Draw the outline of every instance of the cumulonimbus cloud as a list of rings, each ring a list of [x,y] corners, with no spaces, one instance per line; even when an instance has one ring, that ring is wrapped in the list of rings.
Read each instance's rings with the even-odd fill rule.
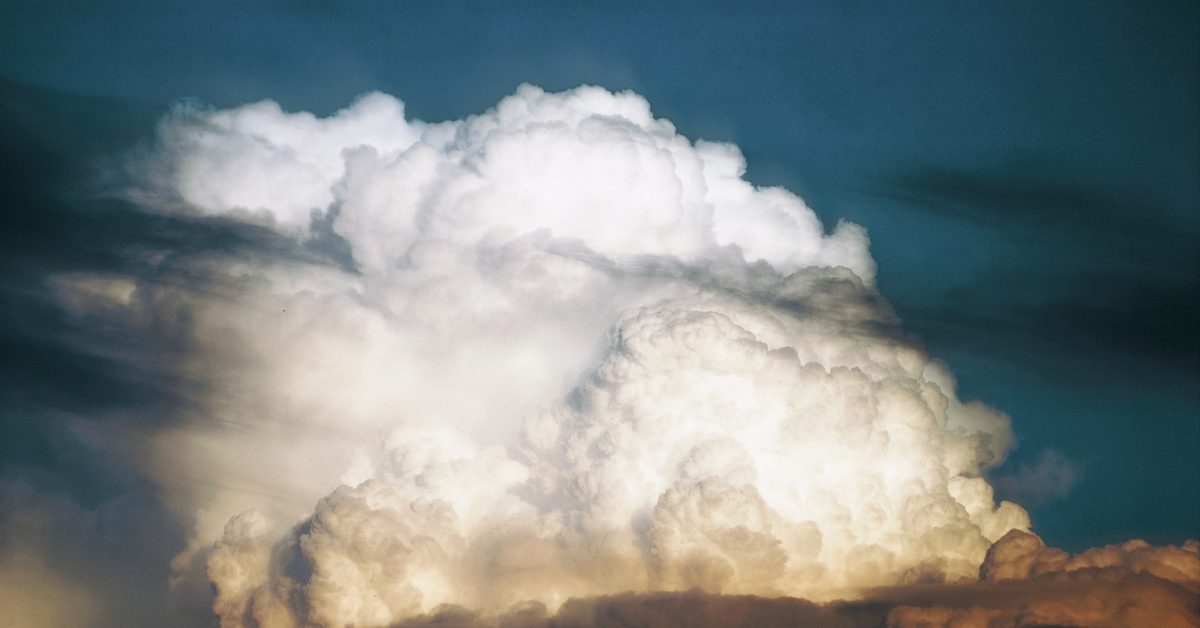
[[[585,87],[553,95],[524,85],[484,115],[436,124],[406,120],[399,100],[373,93],[328,119],[284,112],[270,101],[219,112],[181,105],[160,124],[158,144],[131,164],[139,184],[128,196],[150,210],[256,226],[309,244],[322,255],[260,256],[213,252],[183,260],[175,282],[150,283],[86,275],[60,276],[56,287],[73,308],[121,308],[145,325],[174,331],[189,342],[182,370],[199,383],[194,417],[154,436],[152,473],[174,498],[177,517],[194,522],[191,547],[176,560],[180,581],[202,575],[214,585],[221,626],[386,626],[449,605],[492,614],[533,602],[554,612],[569,599],[625,592],[679,591],[832,600],[884,585],[975,580],[992,544],[1030,526],[1022,507],[996,502],[981,472],[1002,462],[1013,442],[1008,417],[979,403],[960,402],[949,370],[903,337],[890,308],[874,288],[874,265],[863,228],[843,222],[830,232],[800,199],[782,188],[758,188],[743,180],[744,159],[732,144],[688,141],[635,94]]]

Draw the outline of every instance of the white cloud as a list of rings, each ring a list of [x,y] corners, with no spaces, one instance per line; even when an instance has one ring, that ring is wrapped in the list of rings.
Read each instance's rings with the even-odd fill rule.
[[[493,611],[530,598],[555,609],[570,596],[697,587],[712,591],[831,598],[916,577],[973,578],[991,542],[1030,523],[1020,506],[996,503],[980,471],[1003,460],[1012,438],[1007,417],[985,406],[959,402],[948,370],[894,334],[897,322],[876,290],[865,230],[844,222],[828,235],[816,215],[789,191],[747,184],[742,154],[732,145],[688,142],[638,95],[585,87],[555,95],[526,85],[481,116],[437,124],[404,120],[400,102],[376,93],[328,119],[282,112],[272,102],[219,111],[180,109],[161,124],[159,153],[138,163],[145,187],[130,196],[157,210],[267,224],[290,237],[307,238],[311,215],[325,215],[350,247],[356,272],[292,259],[206,255],[187,260],[205,280],[129,287],[112,279],[66,276],[57,285],[72,309],[127,307],[160,332],[177,333],[190,344],[184,369],[204,390],[196,416],[156,436],[154,475],[173,498],[178,518],[195,523],[189,557],[206,555],[222,626],[384,625],[446,603]]]

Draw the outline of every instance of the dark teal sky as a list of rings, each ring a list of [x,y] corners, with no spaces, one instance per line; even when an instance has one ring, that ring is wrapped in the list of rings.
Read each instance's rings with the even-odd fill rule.
[[[437,121],[482,112],[524,81],[555,91],[585,83],[638,91],[688,138],[736,141],[749,159],[749,180],[799,192],[831,228],[842,217],[869,228],[881,288],[911,333],[958,375],[963,398],[977,398],[1010,414],[1020,445],[996,477],[1014,478],[1051,451],[1081,478],[1065,495],[1021,496],[1046,542],[1073,550],[1139,537],[1170,544],[1200,535],[1200,18],[1196,2],[1021,2],[889,3],[829,2],[649,3],[339,2],[335,3],[77,2],[9,0],[0,5],[0,183],[4,206],[0,238],[3,423],[0,479],[33,478],[38,491],[64,495],[85,510],[114,498],[142,500],[146,521],[157,521],[154,490],[69,436],[51,418],[64,409],[83,414],[100,407],[160,408],[172,387],[153,373],[118,373],[78,349],[100,331],[72,328],[37,286],[49,271],[131,267],[121,252],[148,240],[179,246],[211,246],[221,234],[180,234],[160,219],[82,201],[92,162],[153,136],[153,122],[175,99],[194,98],[221,108],[270,97],[287,109],[329,114],[368,90],[382,90],[405,101],[410,116]],[[181,534],[164,523],[156,532],[167,549]]]

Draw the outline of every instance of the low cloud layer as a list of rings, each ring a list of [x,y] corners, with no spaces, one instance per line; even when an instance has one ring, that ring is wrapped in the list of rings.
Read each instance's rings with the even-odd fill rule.
[[[1038,604],[1071,604],[1076,591],[1149,591],[1193,619],[1196,545],[1162,549],[1129,544],[1067,559],[1040,545],[1021,506],[996,501],[983,473],[1004,461],[1013,443],[1008,416],[976,402],[961,402],[949,369],[909,341],[877,290],[865,230],[848,222],[828,230],[799,198],[782,188],[756,188],[741,178],[746,164],[734,145],[687,141],[638,95],[585,87],[553,95],[525,85],[483,115],[439,124],[408,120],[398,99],[374,93],[328,119],[283,111],[270,101],[222,111],[180,105],[159,124],[156,143],[127,160],[121,196],[150,214],[207,226],[217,235],[186,250],[147,253],[142,274],[61,272],[46,282],[64,310],[124,338],[159,338],[152,367],[184,383],[158,426],[136,434],[132,464],[154,481],[172,518],[187,529],[188,547],[171,563],[171,595],[184,599],[210,587],[222,628],[310,626],[547,625],[773,625],[811,616],[815,625],[1023,625]],[[1071,467],[1051,461],[1018,478],[1021,490],[1066,494]],[[111,345],[95,351],[119,363],[138,364],[146,355],[114,355]],[[93,600],[64,585],[57,599]],[[948,603],[978,589],[980,604]],[[1043,596],[1025,582],[1054,582]],[[925,603],[905,595],[934,590]]]
[[[537,603],[521,604],[498,616],[486,616],[457,607],[444,606],[429,614],[400,622],[396,627],[451,626],[466,628],[621,628],[637,626],[661,628],[754,626],[764,628],[802,625],[817,628],[1011,628],[1042,626],[1111,627],[1139,626],[1188,627],[1200,624],[1200,545],[1192,541],[1181,547],[1151,547],[1139,541],[1089,550],[1075,556],[1044,546],[1034,534],[1013,530],[995,544],[985,560],[979,583],[897,585],[869,590],[855,600],[820,604],[789,597],[715,595],[696,589],[687,592],[624,594],[570,600],[554,615]]]

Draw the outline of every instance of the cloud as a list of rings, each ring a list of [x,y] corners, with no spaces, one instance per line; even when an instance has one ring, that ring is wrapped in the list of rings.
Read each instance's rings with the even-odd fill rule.
[[[903,204],[942,228],[967,233],[985,227],[990,246],[963,253],[962,265],[970,274],[932,295],[927,291],[896,291],[896,305],[909,325],[940,344],[978,342],[980,338],[996,337],[988,355],[1014,354],[1013,360],[1027,366],[1036,363],[1056,377],[1080,381],[1124,382],[1135,380],[1156,384],[1168,378],[1167,390],[1193,379],[1200,364],[1200,335],[1192,322],[1200,313],[1200,278],[1196,246],[1197,224],[1178,199],[1167,203],[1155,197],[1162,191],[1118,192],[1086,177],[1058,159],[1047,155],[1016,153],[994,167],[978,171],[951,171],[933,168],[903,172],[882,186],[879,196]],[[1052,237],[1055,246],[1044,246]]]
[[[661,628],[743,626],[810,626],[816,628],[1017,628],[1039,626],[1108,627],[1168,626],[1181,628],[1200,624],[1200,560],[1194,540],[1182,547],[1151,547],[1140,541],[1090,550],[1073,557],[1059,550],[1045,547],[1035,535],[1014,530],[994,545],[988,556],[982,582],[943,584],[916,584],[882,587],[863,592],[859,599],[818,604],[797,598],[710,594],[698,589],[682,592],[630,593],[569,600],[554,614],[538,603],[521,604],[492,617],[451,605],[392,625],[396,627],[453,626],[476,628],[547,628],[551,627],[604,628],[652,626]],[[1031,571],[1031,554],[1050,559]]]
[[[963,626],[1013,627],[1047,625],[1078,626],[1194,626],[1200,624],[1200,546],[1193,540],[1181,546],[1153,547],[1140,540],[1087,550],[1073,557],[1064,551],[1046,547],[1036,535],[1013,529],[991,547],[980,571],[981,584],[959,590],[931,591],[900,589],[880,593],[877,597],[898,604],[888,615],[888,625],[897,627],[920,626],[929,628]]]
[[[1097,254],[1101,249],[1109,255],[1132,259],[1167,275],[1183,270],[1166,266],[1195,258],[1194,248],[1185,246],[1197,225],[1190,219],[1182,225],[1170,225],[1172,210],[1154,205],[1157,200],[1153,192],[1134,198],[1127,194],[1104,193],[1092,182],[1087,182],[1079,167],[1049,155],[1019,151],[1009,155],[993,168],[980,170],[915,169],[900,173],[886,184],[884,194],[910,204],[921,211],[980,224],[1029,239],[1041,237],[1048,230],[1070,234],[1062,239],[1062,245],[1074,254]]]
[[[549,614],[544,606],[534,603],[519,605],[498,616],[487,617],[456,607],[443,607],[430,614],[396,623],[393,628],[418,628],[435,625],[468,628],[548,628],[552,626],[576,628],[610,628],[640,626],[658,628],[674,628],[688,626],[718,628],[749,625],[766,628],[802,625],[824,628],[852,628],[879,625],[887,616],[878,610],[840,604],[822,605],[795,598],[768,598],[746,595],[716,595],[694,589],[686,592],[632,593],[569,600],[557,613]]]
[[[6,622],[13,628],[64,628],[81,625],[95,617],[103,605],[94,591],[77,583],[64,581],[62,577],[44,566],[38,557],[26,555],[7,556],[0,568],[0,601],[6,610]]]
[[[1039,537],[1031,533],[1015,530],[1008,533],[989,549],[988,555],[980,569],[980,578],[985,581],[1002,581],[1064,575],[1078,572],[1087,573],[1099,569],[1120,569],[1134,574],[1147,573],[1172,582],[1184,584],[1190,588],[1200,588],[1200,544],[1191,540],[1182,547],[1169,546],[1155,547],[1137,539],[1123,544],[1089,549],[1073,557],[1062,550],[1046,547]]]
[[[285,112],[269,101],[223,111],[181,104],[159,123],[156,143],[125,163],[131,183],[114,203],[132,204],[156,243],[102,273],[67,269],[42,280],[63,324],[98,327],[105,336],[80,350],[161,386],[164,402],[125,421],[139,437],[121,462],[154,484],[154,514],[185,528],[186,544],[171,563],[171,596],[211,605],[222,627],[450,625],[599,625],[737,622],[769,625],[802,617],[844,626],[966,606],[879,597],[879,591],[972,591],[981,570],[1001,574],[1030,520],[1020,505],[997,500],[983,474],[1003,462],[1013,443],[1009,417],[978,402],[958,400],[953,374],[903,335],[893,310],[877,291],[865,230],[847,222],[827,230],[800,198],[781,188],[757,188],[742,179],[746,163],[734,145],[688,141],[635,94],[584,87],[555,95],[526,85],[482,115],[437,124],[407,119],[396,99],[374,93],[328,118]],[[1032,467],[1022,486],[1059,492],[1067,464]],[[1164,578],[1147,567],[1137,577]]]
[[[1014,475],[993,476],[988,479],[997,491],[1027,506],[1036,506],[1052,501],[1066,498],[1077,483],[1081,480],[1082,472],[1078,465],[1054,450],[1047,449],[1042,451],[1033,465],[1020,461]]]
[[[904,340],[892,310],[874,289],[874,268],[863,229],[844,222],[829,233],[799,198],[780,188],[758,189],[741,179],[746,163],[733,145],[687,141],[638,95],[585,87],[555,95],[525,86],[483,115],[437,124],[405,120],[400,101],[375,93],[329,118],[289,113],[268,102],[222,111],[180,105],[158,125],[158,143],[129,162],[135,184],[124,197],[163,217],[247,234],[250,240],[161,258],[144,277],[60,274],[51,281],[63,307],[76,316],[108,317],[132,333],[174,338],[183,349],[175,369],[195,387],[181,418],[154,435],[146,470],[164,488],[176,518],[193,522],[188,549],[175,560],[177,587],[203,573],[213,584],[222,625],[386,625],[449,604],[491,614],[532,599],[554,612],[569,599],[628,591],[687,591],[835,599],[865,586],[973,578],[991,542],[1030,523],[1019,505],[995,502],[980,472],[1003,461],[1012,440],[1008,417],[977,403],[961,403],[947,368]]]
[[[6,610],[5,621],[12,625],[24,627],[147,625],[166,623],[165,595],[171,553],[179,551],[177,526],[156,505],[153,488],[137,482],[130,486],[100,488],[101,497],[64,494],[51,485],[52,476],[38,468],[9,466],[0,482],[0,602]],[[138,603],[156,594],[163,604]],[[100,466],[102,474],[115,476],[114,469]],[[90,497],[98,502],[93,505],[79,505]]]

